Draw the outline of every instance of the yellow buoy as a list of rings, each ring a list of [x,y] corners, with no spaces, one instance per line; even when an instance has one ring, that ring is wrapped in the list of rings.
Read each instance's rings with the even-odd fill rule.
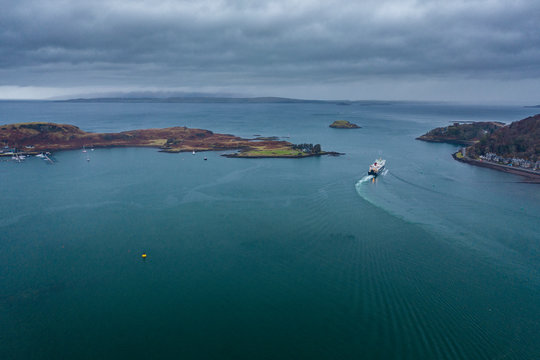
[[[143,259],[147,257],[146,253],[143,253],[142,256]]]

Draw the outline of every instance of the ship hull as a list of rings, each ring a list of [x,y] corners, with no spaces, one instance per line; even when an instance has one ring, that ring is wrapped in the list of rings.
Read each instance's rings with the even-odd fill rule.
[[[377,176],[381,173],[383,172],[384,168],[383,166],[382,168],[381,168],[377,171],[372,170],[368,171],[368,175],[372,175],[376,177]]]

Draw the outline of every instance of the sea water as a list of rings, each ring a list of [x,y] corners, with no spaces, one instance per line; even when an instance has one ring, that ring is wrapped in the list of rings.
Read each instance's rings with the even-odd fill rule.
[[[343,156],[299,159],[231,159],[220,156],[223,152],[166,154],[153,149],[127,148],[62,151],[54,154],[54,166],[34,157],[22,163],[0,162],[0,353],[2,359],[119,358],[297,359],[302,358],[341,359],[364,358],[397,359],[540,359],[540,227],[540,186],[521,182],[521,177],[456,162],[450,157],[458,146],[420,142],[414,138],[433,128],[457,121],[515,121],[535,113],[533,109],[510,106],[477,106],[439,103],[336,104],[216,104],[0,102],[0,123],[43,121],[73,124],[86,131],[107,132],[174,126],[194,127],[246,137],[277,136],[294,143],[320,143],[324,150],[343,152]],[[369,165],[379,156],[386,159],[387,171],[376,179],[366,177]],[[331,129],[327,125],[340,118],[363,126],[355,130]]]

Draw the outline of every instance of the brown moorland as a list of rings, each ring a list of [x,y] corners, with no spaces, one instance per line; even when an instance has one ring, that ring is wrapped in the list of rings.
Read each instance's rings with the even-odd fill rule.
[[[218,134],[208,130],[183,127],[174,127],[159,129],[134,130],[115,133],[94,133],[86,132],[73,125],[38,122],[0,125],[0,144],[14,147],[27,153],[36,153],[47,151],[71,150],[85,147],[155,147],[164,152],[206,151],[225,150],[240,150],[239,153],[228,155],[234,157],[301,157],[331,154],[335,155],[336,153],[321,152],[316,154],[303,153],[293,149],[293,144],[286,141],[272,140],[259,140],[245,139],[229,134]]]

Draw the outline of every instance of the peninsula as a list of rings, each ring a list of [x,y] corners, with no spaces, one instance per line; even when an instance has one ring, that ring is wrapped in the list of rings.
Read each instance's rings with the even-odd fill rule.
[[[462,145],[473,145],[483,137],[489,134],[491,134],[498,129],[504,126],[504,123],[498,122],[484,122],[462,123],[456,122],[449,126],[436,128],[417,138],[417,140],[432,142],[441,142]]]
[[[96,133],[86,132],[73,125],[39,122],[0,125],[0,144],[4,147],[0,154],[6,156],[15,152],[22,154],[38,154],[42,152],[78,149],[85,147],[103,148],[108,147],[153,147],[158,148],[163,152],[175,153],[197,151],[237,150],[239,152],[225,155],[229,157],[258,158],[266,157],[273,158],[295,158],[326,155],[339,155],[339,153],[322,151],[320,145],[301,147],[286,141],[263,139],[246,139],[228,134],[218,134],[208,130],[183,127],[174,127],[159,129],[134,130],[115,133]]]
[[[468,145],[452,155],[455,160],[479,166],[520,175],[526,178],[526,182],[540,183],[540,114],[505,125],[495,122],[489,122],[465,124],[454,123],[454,125],[444,128],[437,128],[418,138],[420,140],[436,142],[445,142],[463,145]]]
[[[354,129],[361,128],[361,127],[355,124],[345,120],[336,120],[330,125],[328,126],[332,128],[349,129]]]

